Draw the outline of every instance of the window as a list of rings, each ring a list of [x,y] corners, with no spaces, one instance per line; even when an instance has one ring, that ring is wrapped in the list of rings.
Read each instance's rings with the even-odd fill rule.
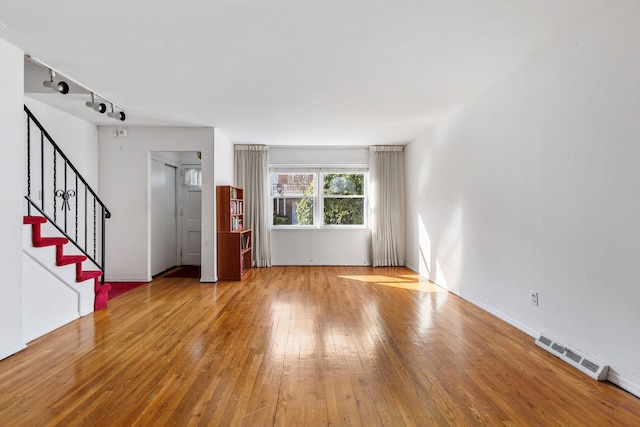
[[[272,178],[273,220],[272,225],[298,225],[303,226],[314,225],[314,204],[315,192],[314,188],[315,174],[311,173],[293,173],[289,174],[273,173]]]
[[[362,227],[366,226],[367,213],[366,186],[367,174],[362,172],[347,173],[339,172],[326,173],[311,171],[290,173],[276,172],[271,174],[272,187],[271,192],[273,204],[273,219],[272,226],[279,227],[293,226],[304,227],[342,227],[349,226]],[[316,182],[322,183],[319,189]]]
[[[364,225],[364,208],[365,204],[364,185],[364,174],[323,174],[324,189],[323,190],[323,223],[326,225]]]
[[[183,182],[185,186],[192,187],[196,187],[201,188],[202,184],[202,176],[200,167],[188,166],[184,166],[184,177]]]

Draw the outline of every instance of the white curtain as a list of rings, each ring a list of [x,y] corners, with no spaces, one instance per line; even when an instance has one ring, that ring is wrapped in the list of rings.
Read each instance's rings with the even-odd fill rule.
[[[235,145],[235,185],[244,189],[245,215],[245,227],[251,228],[253,245],[252,251],[253,263],[255,267],[271,267],[270,245],[269,210],[270,195],[269,190],[269,170],[268,147],[261,145]]]
[[[201,168],[187,167],[184,170],[184,185],[189,186],[201,188],[202,186],[202,177]]]
[[[405,209],[404,186],[404,146],[371,146],[370,151],[370,188],[373,266],[405,266]]]

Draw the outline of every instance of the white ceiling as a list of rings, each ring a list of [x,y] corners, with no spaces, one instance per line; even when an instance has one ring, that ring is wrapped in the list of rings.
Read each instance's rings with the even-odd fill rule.
[[[573,26],[611,4],[612,0],[178,0],[43,1],[1,0],[0,5],[0,37],[80,83],[126,107],[128,118],[125,124],[215,126],[235,143],[329,145],[359,145],[405,143],[518,68]],[[27,74],[25,87],[30,96],[99,124],[118,124],[84,107],[87,94],[38,93],[43,77]]]

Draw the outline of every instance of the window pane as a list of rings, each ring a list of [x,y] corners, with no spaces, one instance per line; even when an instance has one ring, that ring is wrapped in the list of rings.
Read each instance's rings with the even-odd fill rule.
[[[313,225],[313,220],[314,216],[313,211],[313,198],[283,198],[273,197],[273,225]]]
[[[271,175],[272,179],[272,187],[271,192],[273,197],[293,197],[312,196],[314,192],[313,184],[314,184],[314,173],[296,173],[286,174],[280,173],[278,174],[274,173]]]
[[[196,186],[201,188],[202,184],[202,179],[201,168],[196,168],[188,167],[184,169],[184,185],[189,186]]]
[[[364,195],[364,174],[324,174],[324,195],[328,196],[335,195]]]
[[[329,225],[364,225],[364,198],[324,198],[324,224]]]

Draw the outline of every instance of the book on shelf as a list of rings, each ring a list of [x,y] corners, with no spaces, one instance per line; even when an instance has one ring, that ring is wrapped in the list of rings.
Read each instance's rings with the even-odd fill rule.
[[[231,222],[230,226],[231,226],[230,230],[233,231],[238,231],[243,230],[243,222],[242,218],[238,216],[235,216],[231,218]]]
[[[245,250],[251,247],[250,244],[251,240],[251,236],[248,232],[247,234],[243,234],[241,237],[240,245],[242,250]]]
[[[243,212],[243,202],[241,201],[231,201],[230,204],[230,213],[233,214],[242,214]]]

